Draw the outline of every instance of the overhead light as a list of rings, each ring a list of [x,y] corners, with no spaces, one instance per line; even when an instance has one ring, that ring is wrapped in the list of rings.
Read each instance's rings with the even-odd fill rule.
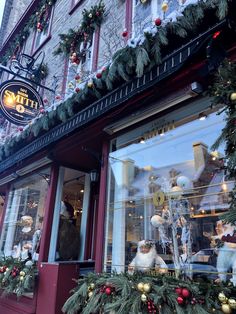
[[[200,113],[198,118],[199,118],[200,121],[204,121],[207,117],[207,115],[203,112],[201,113]]]
[[[52,162],[52,160],[47,157],[45,157],[32,163],[16,171],[16,173],[18,176],[22,176],[33,171],[38,169]]]
[[[185,88],[169,96],[159,100],[158,102],[148,108],[147,108],[118,121],[104,128],[104,131],[110,135],[111,135],[117,132],[135,124],[139,122],[156,114],[174,106],[175,105],[180,103],[184,101],[197,96],[203,91],[201,86],[198,82],[194,82]]]

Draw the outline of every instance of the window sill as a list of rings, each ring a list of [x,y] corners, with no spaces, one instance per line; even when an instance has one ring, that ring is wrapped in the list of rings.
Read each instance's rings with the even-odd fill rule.
[[[83,0],[79,0],[77,3],[72,5],[70,11],[69,10],[69,15],[72,15],[77,8],[82,4]]]
[[[52,37],[50,33],[45,40],[35,49],[32,51],[32,56],[34,56],[38,51],[42,49],[42,48],[51,38]]]

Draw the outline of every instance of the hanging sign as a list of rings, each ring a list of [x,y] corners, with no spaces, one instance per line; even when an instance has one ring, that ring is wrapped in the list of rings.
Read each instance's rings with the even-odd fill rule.
[[[12,123],[18,125],[26,125],[34,118],[38,115],[40,107],[42,107],[43,103],[37,91],[29,84],[25,82],[16,80],[10,80],[12,81],[7,81],[0,85],[0,104],[1,110],[6,119]]]

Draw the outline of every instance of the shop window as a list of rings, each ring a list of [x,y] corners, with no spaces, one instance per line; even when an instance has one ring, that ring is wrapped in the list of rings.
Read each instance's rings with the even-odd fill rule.
[[[221,214],[229,209],[230,193],[235,183],[226,179],[224,160],[224,144],[220,146],[217,151],[212,151],[211,147],[221,133],[224,123],[221,116],[214,112],[209,113],[205,120],[205,113],[198,114],[191,114],[191,118],[186,116],[195,106],[174,111],[168,115],[123,135],[112,141],[112,150],[109,156],[110,171],[109,169],[106,232],[106,237],[104,269],[108,271],[123,271],[148,270],[155,266],[165,271],[179,269],[192,277],[207,277],[211,279],[217,279],[219,275],[222,280],[226,277],[225,273],[231,269],[231,258],[226,266],[223,261],[228,255],[227,250],[235,250],[235,242],[226,250],[222,235],[230,234],[235,240],[235,233],[234,226],[222,224]],[[179,121],[175,121],[179,115]]]
[[[45,169],[28,177],[27,177],[12,185],[9,193],[5,217],[1,235],[0,252],[2,257],[9,257],[18,258],[22,260],[27,260],[31,259],[37,262],[40,248],[40,241],[43,225],[44,213],[46,197],[48,189],[49,175],[50,174],[49,169]]]
[[[76,261],[84,259],[87,218],[89,206],[90,186],[90,182],[89,175],[82,172],[66,168],[61,168],[57,192],[57,198],[55,206],[54,217],[49,257],[49,261]]]
[[[49,8],[51,9],[47,12],[47,16],[44,18],[44,22],[37,25],[37,29],[35,32],[35,36],[32,49],[32,54],[34,54],[37,50],[41,48],[43,44],[45,44],[51,37],[51,32],[52,22],[53,12],[54,8]]]

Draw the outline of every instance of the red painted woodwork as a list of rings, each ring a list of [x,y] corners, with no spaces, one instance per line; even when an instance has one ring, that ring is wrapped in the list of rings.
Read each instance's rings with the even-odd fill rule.
[[[58,314],[62,313],[61,309],[66,300],[69,296],[69,291],[75,287],[76,283],[71,278],[78,278],[79,272],[79,268],[78,264],[74,263],[55,263],[51,264],[47,263],[41,263],[41,267],[39,269],[39,274],[40,282],[38,290],[37,307],[36,314]]]
[[[15,298],[17,297],[9,297],[7,298],[1,298],[0,303],[0,313],[3,314],[35,314],[35,310],[36,306],[35,302],[32,301],[34,300],[25,297],[21,298],[21,302],[20,302]]]
[[[105,213],[106,209],[105,205],[106,201],[106,193],[107,179],[108,161],[109,147],[109,143],[104,141],[103,146],[102,153],[103,163],[103,167],[101,167],[100,180],[99,200],[98,205],[98,214],[96,220],[97,221],[96,226],[95,235],[96,233],[95,254],[95,271],[97,272],[101,272],[103,268],[103,259],[104,237]]]
[[[39,262],[39,263],[43,261],[47,261],[50,243],[51,232],[51,228],[53,220],[54,206],[56,193],[57,185],[59,170],[59,166],[54,164],[51,169],[51,173],[50,184],[49,188],[45,205],[45,209],[43,225],[42,235],[40,243]]]
[[[97,70],[98,60],[99,47],[100,35],[100,28],[97,28],[94,34],[93,54],[92,63],[92,70],[93,72]]]
[[[125,23],[125,27],[128,32],[128,38],[130,38],[132,33],[132,14],[133,4],[133,0],[126,0],[126,6]]]

